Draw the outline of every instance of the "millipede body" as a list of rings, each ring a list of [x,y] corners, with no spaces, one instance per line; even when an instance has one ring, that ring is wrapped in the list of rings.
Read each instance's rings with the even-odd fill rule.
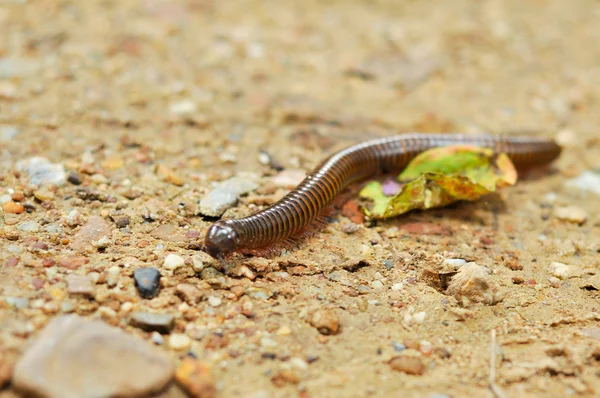
[[[519,171],[549,163],[559,156],[561,148],[552,140],[524,137],[513,137],[484,135],[474,136],[455,134],[403,134],[364,142],[347,148],[338,152],[326,159],[295,188],[284,197],[269,207],[245,218],[218,221],[210,227],[205,238],[205,249],[212,257],[223,260],[227,255],[239,250],[265,247],[294,235],[311,223],[325,207],[331,203],[337,194],[350,184],[374,175],[402,170],[416,156],[423,151],[436,147],[464,144],[490,148],[497,153],[506,153]]]

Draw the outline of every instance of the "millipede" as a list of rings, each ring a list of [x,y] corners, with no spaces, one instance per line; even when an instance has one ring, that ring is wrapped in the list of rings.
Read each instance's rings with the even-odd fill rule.
[[[205,237],[205,251],[213,257],[222,261],[230,254],[243,250],[263,248],[285,240],[301,231],[315,220],[322,210],[326,208],[345,187],[368,177],[402,170],[419,153],[432,148],[454,145],[471,145],[490,148],[496,153],[506,153],[519,171],[549,164],[560,155],[561,147],[553,140],[540,138],[485,135],[472,136],[459,134],[403,134],[363,142],[339,151],[324,160],[295,188],[278,201],[267,208],[244,218],[217,221],[209,229]]]

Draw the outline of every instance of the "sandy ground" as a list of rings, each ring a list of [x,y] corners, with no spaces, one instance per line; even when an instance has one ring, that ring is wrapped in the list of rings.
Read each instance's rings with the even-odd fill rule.
[[[21,214],[0,213],[0,297],[27,297],[25,309],[0,304],[0,350],[9,369],[48,320],[64,311],[101,319],[149,342],[153,335],[128,324],[130,311],[170,313],[177,318],[172,332],[189,336],[192,344],[184,350],[163,343],[175,362],[189,351],[212,369],[218,397],[331,397],[598,396],[600,389],[599,279],[600,255],[600,197],[565,185],[568,180],[600,166],[600,46],[600,4],[596,1],[302,1],[28,1],[0,2],[0,195],[27,205]],[[291,250],[273,257],[234,258],[232,275],[222,276],[218,264],[196,250],[212,220],[198,214],[198,204],[215,183],[233,176],[256,180],[259,187],[226,212],[224,217],[243,217],[271,203],[288,190],[261,152],[267,153],[289,179],[315,166],[324,156],[352,143],[405,131],[528,133],[561,140],[565,151],[553,168],[486,199],[378,223],[362,222],[349,234],[347,214],[337,214],[327,227]],[[488,267],[502,301],[491,304],[463,302],[445,291],[438,278],[448,270],[444,260],[459,258]],[[17,161],[40,155],[81,177],[82,185],[31,187],[26,173],[17,171]],[[133,269],[153,266],[163,274],[161,293],[154,299],[140,299],[132,280]],[[81,231],[91,216],[100,216],[111,231],[103,249],[86,247]],[[68,273],[87,275],[96,283],[94,299],[76,297],[64,283]],[[415,375],[396,370],[388,363],[394,356],[410,356],[424,367]],[[339,334],[325,336],[309,323],[316,311],[340,326]],[[201,301],[187,305],[175,292],[182,282],[200,287]],[[185,266],[170,271],[163,266],[169,252],[186,259]],[[108,268],[118,266],[122,275],[116,288],[105,284]],[[85,259],[83,266],[61,267],[74,256]],[[560,211],[578,215],[576,223],[559,219]],[[9,379],[0,397],[16,396]],[[495,394],[489,387],[490,369],[495,369]],[[129,217],[129,226],[115,225],[118,217]],[[39,228],[18,227],[32,220]],[[553,261],[567,265],[557,271]]]

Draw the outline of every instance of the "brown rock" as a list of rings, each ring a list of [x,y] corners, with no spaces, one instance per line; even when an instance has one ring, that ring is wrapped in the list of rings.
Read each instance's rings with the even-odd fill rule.
[[[293,385],[299,384],[301,380],[301,376],[299,375],[297,371],[290,369],[286,369],[278,372],[271,378],[272,383],[277,387],[281,388],[288,384],[295,384]]]
[[[185,184],[185,180],[176,174],[175,174],[173,170],[162,164],[159,164],[156,168],[155,172],[159,178],[166,182],[170,183],[177,186],[182,186]]]
[[[22,204],[11,201],[4,203],[2,206],[3,211],[6,213],[13,214],[19,214],[23,212],[24,211],[24,207]]]
[[[425,372],[425,368],[422,362],[421,358],[415,356],[403,355],[393,357],[389,362],[388,362],[392,369],[412,375],[421,375]]]
[[[363,213],[360,209],[357,202],[353,200],[350,200],[343,205],[342,210],[342,214],[355,224],[362,224],[365,217]]]
[[[67,292],[72,296],[81,296],[87,298],[93,298],[95,294],[95,287],[94,285],[88,276],[72,274],[67,275],[65,279],[67,283]]]
[[[93,243],[104,237],[111,237],[111,227],[101,216],[90,216],[87,222],[77,233],[74,237],[71,246],[72,249],[80,251],[93,246]]]
[[[447,293],[453,295],[458,300],[464,304],[468,304],[470,301],[474,302],[478,302],[490,305],[494,304],[502,300],[502,295],[500,294],[498,285],[491,277],[488,269],[475,263],[471,262],[463,265],[449,283]]]
[[[196,303],[200,302],[203,296],[202,292],[194,285],[190,284],[183,283],[176,286],[176,294],[183,300],[187,303],[191,305],[198,304]]]
[[[324,309],[319,309],[311,314],[309,319],[309,323],[318,330],[321,334],[326,335],[333,335],[338,334],[340,330],[340,326],[338,317],[332,310]]]
[[[150,396],[166,387],[173,374],[173,366],[166,354],[142,340],[129,335],[117,328],[111,327],[98,320],[91,321],[75,315],[68,315],[54,318],[20,359],[15,368],[12,380],[14,388],[24,395],[29,396],[72,398],[115,397],[113,396],[127,397]]]
[[[71,270],[75,270],[84,265],[88,263],[89,263],[89,259],[87,257],[81,256],[71,256],[60,259],[57,264],[58,267],[66,268]],[[45,263],[44,266],[46,266]]]
[[[186,358],[180,364],[175,373],[175,379],[180,386],[193,398],[211,398],[216,396],[216,389],[210,366],[209,365],[190,358]]]

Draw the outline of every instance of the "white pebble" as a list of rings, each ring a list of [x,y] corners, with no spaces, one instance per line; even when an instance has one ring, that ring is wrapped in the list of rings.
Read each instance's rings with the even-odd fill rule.
[[[279,344],[276,341],[268,337],[265,336],[260,339],[260,345],[265,348],[270,348],[275,347]]]
[[[383,284],[380,280],[376,280],[372,282],[371,285],[374,289],[381,289],[385,286]]]
[[[182,101],[173,103],[169,105],[169,112],[176,115],[185,115],[195,113],[197,110],[197,105],[193,101],[189,100],[184,100]]]
[[[459,267],[465,264],[466,264],[466,260],[462,259],[445,259],[444,262],[446,264],[455,267]]]
[[[108,270],[107,272],[106,281],[107,286],[112,288],[116,286],[120,278],[120,268],[117,266],[111,266]]]
[[[220,297],[216,296],[210,296],[209,298],[208,296],[208,301],[209,305],[213,307],[217,307],[221,305],[222,304],[222,300]]]
[[[168,254],[166,257],[163,265],[165,269],[171,270],[175,270],[183,266],[184,264],[184,260],[181,256],[174,254]]]
[[[161,345],[164,344],[164,339],[162,335],[158,332],[154,331],[153,333],[152,331],[151,337],[152,341],[157,345]]]
[[[399,291],[403,289],[404,283],[400,282],[401,283],[396,283],[392,285],[391,289],[395,291]]]
[[[188,336],[184,334],[174,333],[169,336],[169,340],[168,343],[170,348],[176,350],[184,350],[188,349],[191,345],[191,340]]]
[[[297,357],[291,357],[289,361],[290,365],[295,368],[301,370],[306,370],[308,369],[308,365],[306,361],[304,359]]]
[[[199,273],[205,268],[206,268],[206,264],[203,261],[201,256],[199,255],[194,255],[192,258],[192,265],[194,272]]]
[[[570,273],[570,267],[567,265],[563,263],[557,262],[552,262],[550,265],[550,272],[556,277],[560,279],[567,279]]]
[[[413,315],[413,319],[416,323],[421,324],[424,322],[426,316],[426,312],[418,312]]]
[[[558,219],[578,224],[583,224],[587,220],[588,216],[587,212],[579,207],[573,206],[568,206],[564,207],[559,207],[554,210],[554,214]]]

